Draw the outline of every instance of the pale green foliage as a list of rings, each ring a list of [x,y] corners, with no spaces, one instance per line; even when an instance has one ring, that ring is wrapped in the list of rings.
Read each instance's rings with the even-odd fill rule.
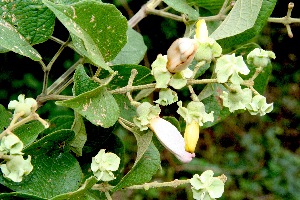
[[[203,172],[200,176],[196,173],[190,181],[190,182],[192,186],[193,198],[197,200],[208,200],[221,197],[224,191],[224,184],[219,178],[213,177],[214,174],[212,170],[208,170],[204,172]]]
[[[98,180],[106,181],[110,181],[115,179],[115,175],[111,172],[114,171],[118,170],[120,162],[120,159],[116,154],[112,153],[105,153],[105,149],[101,149],[96,156],[92,158],[91,169]]]
[[[31,156],[27,156],[29,157],[25,160],[24,160],[23,156],[19,155],[14,155],[10,157],[10,159],[5,163],[7,164],[1,164],[0,167],[4,176],[5,177],[15,182],[21,182],[23,178],[23,176],[28,175],[33,169],[33,167],[31,163]]]

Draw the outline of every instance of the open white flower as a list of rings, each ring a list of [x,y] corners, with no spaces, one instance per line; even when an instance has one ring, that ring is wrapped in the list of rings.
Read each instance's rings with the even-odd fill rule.
[[[161,143],[173,154],[178,158],[181,162],[186,163],[190,162],[195,155],[194,153],[190,153],[185,150],[185,143],[184,139],[181,134],[176,127],[169,122],[159,117],[156,117],[151,120],[149,125],[150,129],[154,132]]]
[[[12,109],[16,110],[14,112],[15,114],[18,113],[24,112],[24,117],[28,116],[31,112],[34,112],[37,108],[37,103],[35,99],[31,98],[26,98],[25,100],[25,96],[24,94],[20,94],[18,97],[18,101],[16,100],[10,101],[10,103],[8,105],[8,109]]]

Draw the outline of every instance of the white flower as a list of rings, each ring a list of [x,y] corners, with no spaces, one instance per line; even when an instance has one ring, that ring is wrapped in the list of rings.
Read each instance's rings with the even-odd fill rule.
[[[173,154],[178,158],[181,162],[186,163],[190,162],[195,155],[195,154],[190,153],[185,150],[185,143],[184,139],[181,134],[174,125],[173,125],[169,122],[159,117],[156,117],[151,120],[149,125],[150,129],[154,132],[161,143]]]
[[[96,156],[92,158],[91,169],[98,180],[106,181],[110,181],[115,179],[115,177],[112,171],[116,171],[119,167],[120,161],[120,159],[116,154],[112,153],[105,153],[105,149],[101,149]]]
[[[23,156],[19,155],[11,155],[11,159],[4,164],[1,164],[0,167],[2,171],[4,177],[10,179],[15,182],[21,182],[23,178],[24,175],[28,175],[33,169],[33,167],[31,163],[31,156],[28,156],[27,160],[24,160]]]
[[[8,135],[2,137],[0,144],[0,152],[4,153],[5,154],[9,154],[7,153],[11,154],[9,155],[16,154],[22,155],[23,153],[21,152],[23,148],[23,144],[22,142],[16,135],[12,134],[8,134]]]
[[[235,110],[244,109],[244,110],[246,109],[246,105],[250,103],[252,99],[252,93],[250,89],[248,88],[241,89],[241,86],[239,85],[231,85],[231,88],[235,91],[233,92],[229,92],[223,91],[223,94],[219,97],[223,99],[223,105],[226,107],[228,107],[230,112],[234,112]]]
[[[266,103],[266,98],[264,96],[260,95],[257,95],[253,97],[251,102],[245,106],[252,116],[253,115],[260,114],[261,117],[267,113],[271,112],[273,109],[273,103],[269,104]]]
[[[250,71],[244,61],[242,56],[240,56],[236,57],[235,54],[231,54],[233,55],[225,55],[221,57],[218,59],[216,64],[215,71],[217,75],[217,81],[220,83],[224,83],[228,81],[228,79],[231,83],[236,84],[240,84],[244,81],[243,80],[239,75],[239,73],[246,75],[249,74]]]
[[[25,96],[24,94],[20,94],[18,97],[18,100],[20,101],[15,100],[11,101],[10,102],[8,105],[8,109],[12,109],[16,110],[14,111],[15,115],[17,113],[24,112],[24,117],[28,116],[31,112],[34,112],[37,108],[37,103],[35,99],[31,98],[26,98],[25,100]]]

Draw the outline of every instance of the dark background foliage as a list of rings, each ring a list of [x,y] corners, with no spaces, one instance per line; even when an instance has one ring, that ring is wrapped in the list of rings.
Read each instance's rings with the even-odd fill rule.
[[[268,102],[274,102],[274,110],[265,116],[252,116],[248,113],[239,113],[232,116],[212,128],[202,130],[196,152],[199,159],[187,165],[182,165],[174,161],[168,152],[163,151],[162,160],[162,170],[154,177],[158,181],[170,181],[176,178],[190,178],[192,174],[199,173],[207,169],[212,169],[217,175],[224,173],[228,178],[222,199],[299,199],[300,195],[300,113],[300,89],[299,85],[300,77],[299,58],[300,32],[299,23],[291,26],[294,34],[294,38],[289,38],[284,25],[268,23],[261,33],[250,41],[258,43],[264,49],[274,51],[277,57],[273,62],[273,68],[272,75],[265,93]],[[0,54],[0,103],[7,107],[9,100],[16,99],[19,93],[23,93],[29,97],[35,97],[41,93],[43,74],[38,63],[9,51],[9,53]],[[159,53],[165,54],[171,43],[177,38],[182,36],[185,28],[183,24],[156,16],[148,16],[135,27],[143,36],[148,49],[147,54],[141,64],[147,66],[154,60]],[[174,188],[153,189],[146,191],[131,191],[114,194],[116,199],[126,196],[130,199],[182,199],[191,198],[191,190],[187,187],[179,187],[174,192]],[[78,57],[72,50],[66,49],[55,64],[50,74],[50,81],[54,80],[76,61]],[[124,15],[129,19],[132,14],[137,12],[146,1],[132,1],[125,2],[116,0],[105,2],[115,3]],[[49,62],[60,46],[49,40],[45,43],[34,46],[43,57],[45,62]],[[44,118],[51,118],[60,113],[73,113],[68,109],[56,106],[51,101],[45,105],[39,111]],[[288,0],[279,0],[271,17],[282,17],[286,15]],[[131,152],[127,159],[133,159],[135,151],[131,146],[135,144],[134,137],[127,133],[122,139],[126,139],[127,152]],[[55,27],[54,36],[64,40],[68,39],[67,31],[58,21]],[[292,17],[300,18],[300,4],[295,1],[295,7],[292,13]],[[64,92],[70,94],[70,88]]]

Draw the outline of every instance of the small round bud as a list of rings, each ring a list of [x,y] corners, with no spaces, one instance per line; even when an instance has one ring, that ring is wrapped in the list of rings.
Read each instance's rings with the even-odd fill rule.
[[[180,72],[188,67],[192,61],[194,57],[198,47],[197,43],[194,39],[186,38],[180,38],[176,40],[175,40],[170,47],[167,52],[167,56],[168,60],[167,65],[167,69],[172,73]]]

